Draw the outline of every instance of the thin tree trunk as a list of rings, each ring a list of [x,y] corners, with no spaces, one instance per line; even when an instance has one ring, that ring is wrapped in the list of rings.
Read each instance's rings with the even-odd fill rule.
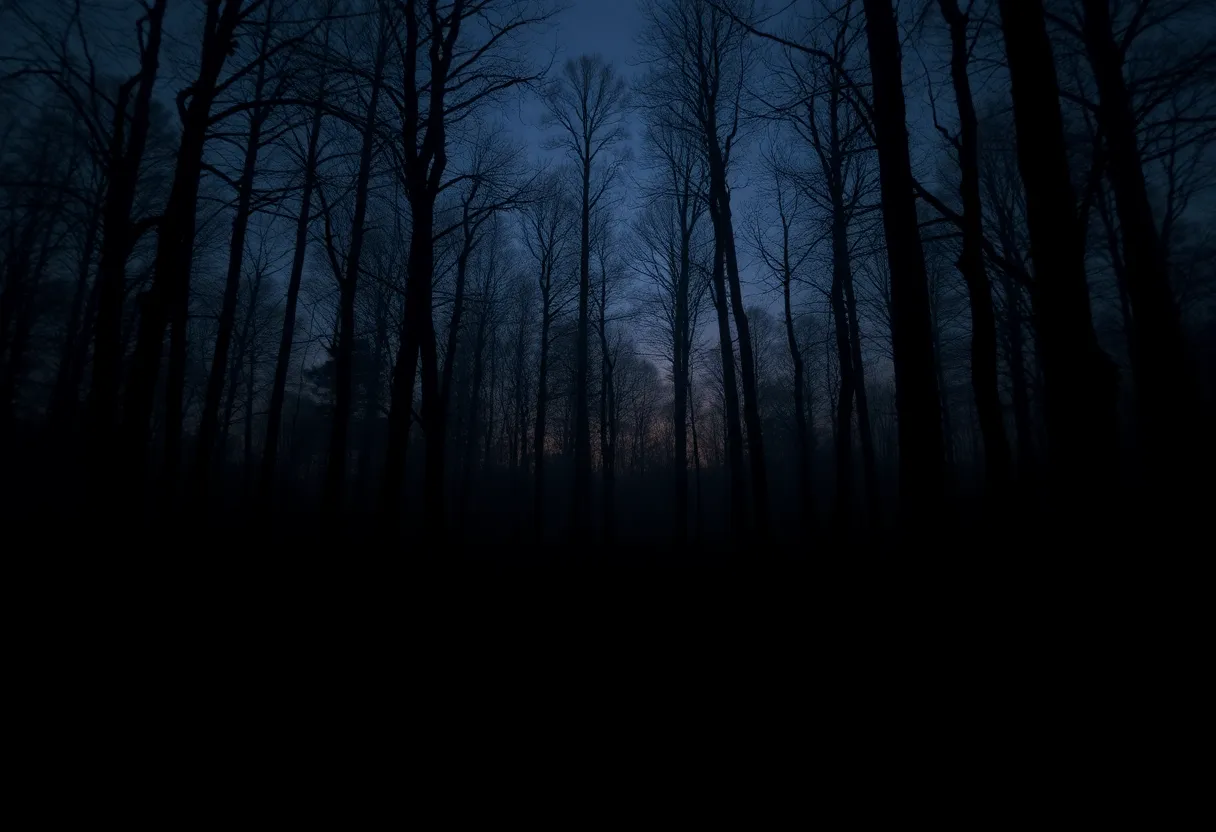
[[[713,280],[723,378],[724,409],[727,426],[726,437],[729,484],[729,512],[731,535],[742,536],[746,526],[745,492],[742,447],[742,431],[739,419],[733,343],[729,324],[724,271],[724,257],[723,244],[715,232],[715,255],[713,271]]]
[[[804,369],[802,354],[797,341],[794,326],[791,299],[791,285],[793,276],[790,258],[789,224],[783,222],[782,277],[784,318],[788,345],[793,366],[795,421],[798,445],[798,474],[801,524],[804,529],[811,527],[814,520],[810,466],[810,443],[804,406],[804,389],[803,385]]]
[[[879,487],[872,429],[869,409],[857,305],[854,289],[852,271],[850,266],[846,271],[844,283],[845,302],[848,316],[855,399],[856,399],[859,443],[861,447],[867,509],[871,522],[879,522],[881,513],[879,495]]]
[[[836,490],[835,522],[839,534],[846,533],[852,521],[853,486],[852,433],[852,417],[851,410],[855,396],[854,379],[849,339],[849,328],[843,295],[844,277],[840,265],[835,266],[831,292],[831,296],[839,373],[839,392],[836,398],[835,421],[835,444]],[[841,264],[839,254],[834,254],[834,264]]]
[[[533,512],[534,534],[537,541],[543,540],[544,528],[544,491],[545,459],[544,450],[548,396],[547,377],[548,371],[550,316],[548,292],[546,290],[543,304],[540,352],[540,362],[538,374],[537,410],[533,446],[535,458],[534,465],[534,499]]]
[[[696,406],[692,394],[691,382],[688,382],[688,405],[689,423],[691,432],[694,467],[696,512],[695,539],[701,541],[703,534],[703,515],[701,469],[696,421]]]
[[[591,139],[588,134],[583,152],[580,245],[580,273],[576,352],[574,419],[574,473],[572,503],[572,533],[575,541],[586,541],[590,532],[591,500],[590,493],[591,463],[588,390],[589,380],[589,308],[590,286],[590,239]]]
[[[682,544],[687,540],[688,518],[687,439],[687,400],[689,352],[690,343],[688,298],[691,266],[690,240],[692,231],[687,222],[688,196],[687,192],[681,194],[681,230],[673,334],[673,378],[674,394],[673,413],[674,421],[676,510],[676,540]]]
[[[147,41],[142,52],[137,94],[132,112],[129,140],[125,140],[124,119],[130,88],[124,84],[118,97],[109,155],[108,182],[102,210],[103,233],[97,280],[97,317],[94,329],[95,344],[91,385],[87,404],[91,449],[96,455],[94,474],[110,476],[111,450],[114,446],[112,433],[116,417],[124,351],[122,328],[126,265],[134,240],[131,216],[137,182],[149,129],[152,94],[157,72],[162,33],[162,23],[167,0],[156,0],[148,9]],[[108,493],[103,481],[98,479],[99,493]]]
[[[605,541],[612,542],[615,536],[615,432],[611,418],[615,393],[613,365],[611,359],[606,329],[607,275],[606,264],[601,256],[600,316],[599,327],[601,354],[601,411],[600,415],[601,461],[603,468],[603,520]]]
[[[716,179],[717,198],[711,200],[711,217],[723,243],[727,279],[730,285],[731,308],[739,343],[740,366],[744,403],[744,418],[747,428],[755,529],[756,536],[762,540],[767,537],[769,529],[768,485],[752,341],[745,311],[737,260],[729,192],[725,180],[725,171],[720,169]],[[711,160],[711,180],[715,166]]]
[[[471,389],[468,406],[468,427],[463,469],[457,506],[457,528],[462,529],[467,512],[471,491],[478,446],[478,416],[480,392],[484,376],[484,354],[486,343],[486,334],[488,309],[483,307],[479,319],[474,351],[474,362]]]

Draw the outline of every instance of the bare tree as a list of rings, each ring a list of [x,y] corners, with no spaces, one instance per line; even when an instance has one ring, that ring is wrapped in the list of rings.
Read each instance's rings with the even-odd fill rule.
[[[541,303],[540,314],[539,367],[537,373],[536,415],[533,444],[534,497],[533,520],[536,539],[542,538],[544,521],[546,423],[549,403],[549,361],[553,323],[572,301],[567,273],[567,261],[574,218],[570,202],[563,192],[558,178],[552,177],[541,184],[539,193],[531,204],[524,209],[522,217],[522,236],[525,247],[535,262]]]
[[[401,501],[415,381],[421,363],[422,387],[422,422],[427,444],[424,478],[425,519],[438,530],[446,523],[443,446],[438,363],[432,307],[436,199],[451,180],[444,178],[448,160],[448,128],[470,116],[477,108],[509,90],[534,83],[543,75],[522,54],[520,39],[552,16],[553,8],[538,0],[453,0],[445,5],[436,0],[407,0],[401,4],[405,27],[394,35],[403,76],[400,89],[390,93],[399,115],[401,130],[398,159],[401,180],[409,203],[412,224],[403,334],[394,367],[384,479],[381,502],[385,517],[394,517]]]
[[[962,252],[957,265],[967,285],[971,315],[971,380],[985,448],[985,474],[988,489],[998,500],[1007,488],[1011,465],[1009,444],[1001,411],[997,373],[997,337],[992,295],[983,252],[984,235],[979,160],[979,125],[971,90],[969,71],[971,44],[969,33],[971,2],[964,13],[956,0],[939,0],[940,10],[949,28],[951,48],[951,74],[960,123],[960,136],[951,140],[959,157],[963,211],[963,231]]]
[[[908,144],[898,28],[890,0],[865,0],[866,29],[871,65],[874,131],[880,168],[884,226],[892,289],[892,331],[899,424],[901,509],[912,523],[925,524],[943,495],[944,473],[940,399],[934,366],[925,262],[919,231]]]
[[[811,436],[806,412],[805,363],[796,332],[793,299],[795,276],[801,273],[814,248],[806,219],[807,206],[800,197],[798,189],[787,174],[789,164],[783,161],[778,151],[770,150],[764,158],[771,182],[762,192],[761,200],[775,200],[777,225],[775,229],[769,225],[771,216],[767,211],[758,214],[751,229],[751,246],[780,289],[782,297],[786,340],[792,365],[794,415],[798,452],[798,479],[800,498],[801,518],[805,528],[813,527],[814,513],[811,473]],[[776,240],[770,232],[776,231]]]
[[[248,112],[248,129],[240,177],[237,183],[237,205],[233,220],[225,289],[219,317],[217,335],[195,451],[193,486],[196,499],[206,499],[218,421],[220,399],[228,373],[229,350],[235,326],[237,299],[245,254],[245,242],[251,214],[258,157],[263,145],[262,131],[273,108],[265,102],[273,68],[268,65],[275,29],[275,0],[267,0],[254,62],[256,66],[251,94],[257,105]],[[280,74],[277,89],[270,93],[271,97],[280,96],[287,77]]]
[[[1181,417],[1184,433],[1189,434],[1195,414],[1197,392],[1178,307],[1170,279],[1168,261],[1149,198],[1138,135],[1139,127],[1124,70],[1128,44],[1151,11],[1151,3],[1138,1],[1132,23],[1117,39],[1108,0],[1082,0],[1081,33],[1087,57],[1095,75],[1099,97],[1098,120],[1109,154],[1107,170],[1113,189],[1122,238],[1124,269],[1135,329],[1132,365],[1136,383],[1141,442],[1148,454],[1148,476],[1159,477],[1178,461],[1179,448],[1169,437],[1179,434],[1174,425]]]
[[[732,153],[739,138],[743,113],[741,98],[752,60],[746,32],[733,7],[728,9],[710,0],[669,0],[649,8],[649,29],[644,44],[648,58],[658,66],[646,85],[651,107],[667,107],[672,116],[682,119],[678,128],[698,137],[704,149],[709,182],[708,211],[721,252],[725,279],[729,284],[729,303],[738,339],[756,532],[761,538],[767,534],[769,515],[767,474],[752,351],[735,244],[728,175]],[[725,371],[727,354],[733,353],[729,330],[719,325]],[[724,315],[727,301],[725,286],[715,294]],[[733,501],[741,505],[742,495],[737,493]]]
[[[706,281],[694,274],[695,247],[704,242],[696,239],[698,225],[707,211],[705,167],[698,147],[691,136],[660,112],[655,115],[646,135],[646,146],[654,162],[654,183],[650,209],[641,215],[636,232],[646,255],[636,259],[636,265],[657,288],[657,299],[666,342],[672,364],[676,535],[681,542],[687,538],[688,499],[687,486],[687,431],[690,360],[694,332],[692,318],[697,306],[695,299],[705,298]]]
[[[624,157],[610,155],[627,134],[624,125],[628,111],[627,86],[612,65],[597,55],[585,55],[565,63],[561,76],[550,85],[545,101],[551,124],[560,130],[552,146],[563,150],[579,168],[581,203],[579,308],[576,340],[575,405],[573,532],[577,539],[586,539],[590,529],[590,473],[591,465],[588,390],[589,361],[588,354],[591,236],[592,214],[596,212],[605,193],[614,183]]]
[[[207,131],[213,120],[212,106],[218,94],[241,77],[234,73],[221,83],[220,76],[228,58],[235,50],[236,31],[262,3],[258,0],[243,5],[242,0],[207,0],[198,75],[190,85],[178,93],[176,98],[182,129],[172,188],[158,227],[158,245],[152,285],[139,299],[139,331],[124,403],[124,447],[131,476],[142,477],[166,328],[172,327],[166,389],[165,436],[162,499],[170,499],[181,463],[183,408],[187,355],[187,312],[196,227],[197,206]]]
[[[1038,350],[1045,381],[1045,412],[1053,486],[1057,495],[1093,499],[1110,480],[1116,437],[1117,370],[1096,341],[1085,274],[1085,242],[1070,176],[1059,98],[1059,87],[1041,0],[1000,0],[1000,11],[1011,82],[1017,138],[1017,159],[1026,194],[1026,212],[1034,271],[1033,310],[1038,338]]]

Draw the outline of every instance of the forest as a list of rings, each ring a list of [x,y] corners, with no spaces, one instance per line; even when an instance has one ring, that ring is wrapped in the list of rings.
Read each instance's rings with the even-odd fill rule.
[[[561,42],[596,0],[0,0],[0,508],[7,539],[157,552],[191,546],[314,548],[375,541],[407,556],[570,557],[774,560],[1031,547],[1178,546],[1199,532],[1212,495],[1216,376],[1216,0],[640,0],[629,41],[566,55]]]

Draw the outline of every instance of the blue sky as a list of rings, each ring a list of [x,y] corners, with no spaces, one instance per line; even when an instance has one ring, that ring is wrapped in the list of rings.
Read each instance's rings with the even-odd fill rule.
[[[631,64],[637,52],[634,40],[642,25],[642,16],[635,0],[572,0],[570,7],[562,14],[556,28],[555,36],[559,59],[571,58],[586,53],[599,53],[612,62],[628,77],[634,73]]]

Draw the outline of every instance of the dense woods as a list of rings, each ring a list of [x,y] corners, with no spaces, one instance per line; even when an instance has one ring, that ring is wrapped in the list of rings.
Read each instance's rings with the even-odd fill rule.
[[[0,481],[6,527],[136,547],[177,546],[176,539],[291,544],[367,538],[438,556],[476,550],[506,560],[547,549],[634,558],[643,542],[695,558],[809,558],[868,547],[895,553],[926,545],[967,550],[1066,533],[1177,535],[1198,524],[1211,491],[1216,359],[1216,3],[1211,0],[810,0],[768,8],[745,0],[641,0],[627,53],[566,55],[555,46],[586,0],[74,0],[49,3],[0,4]]]

